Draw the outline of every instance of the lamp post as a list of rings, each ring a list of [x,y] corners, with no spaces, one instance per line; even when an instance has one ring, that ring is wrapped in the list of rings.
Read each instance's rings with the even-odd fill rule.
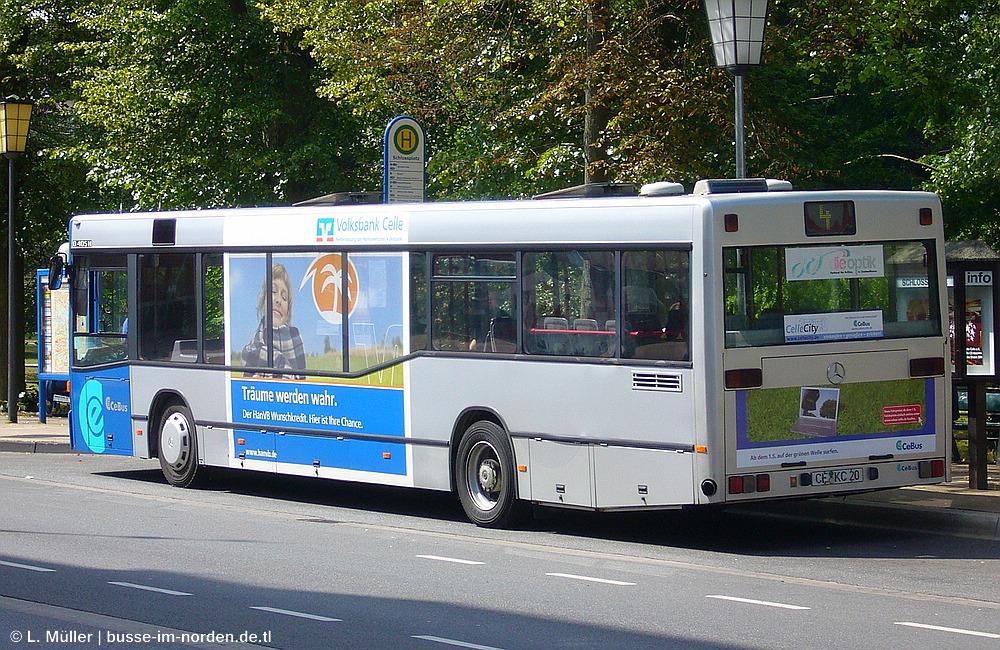
[[[760,64],[761,54],[767,14],[767,0],[705,0],[706,8],[717,66],[727,68],[735,77],[736,164],[736,178],[745,178],[743,94],[743,79],[749,68]]]
[[[16,276],[15,219],[16,210],[15,161],[24,153],[32,107],[30,102],[6,101],[0,103],[0,146],[3,154],[8,160],[9,177],[8,188],[8,365],[7,383],[8,419],[12,424],[17,422],[18,381],[17,364],[22,365],[23,344],[19,352],[17,336],[21,323],[20,300],[23,284]]]

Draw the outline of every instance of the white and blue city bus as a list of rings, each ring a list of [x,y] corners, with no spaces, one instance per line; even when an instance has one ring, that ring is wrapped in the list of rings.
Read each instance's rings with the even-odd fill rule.
[[[70,221],[72,314],[72,445],[78,450],[158,459],[168,482],[187,487],[209,466],[457,492],[469,519],[482,526],[507,526],[525,503],[596,510],[635,510],[831,494],[942,482],[949,474],[948,356],[942,215],[938,198],[930,193],[882,191],[767,191],[780,183],[702,183],[689,195],[670,187],[652,196],[485,202],[291,207],[76,216]]]

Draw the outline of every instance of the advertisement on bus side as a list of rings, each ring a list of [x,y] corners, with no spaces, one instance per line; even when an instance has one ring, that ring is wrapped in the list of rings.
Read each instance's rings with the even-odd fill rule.
[[[405,353],[403,253],[361,253],[344,256],[339,253],[319,252],[272,255],[268,287],[268,260],[264,254],[231,255],[227,259],[226,315],[227,349],[231,365],[247,367],[247,371],[230,373],[231,420],[251,428],[233,431],[233,457],[263,458],[275,462],[317,466],[355,471],[406,475],[407,466],[402,445],[385,440],[405,437],[403,367],[390,363]],[[253,449],[247,448],[248,432],[265,433],[251,436]],[[328,373],[353,373],[352,377],[332,376]]]

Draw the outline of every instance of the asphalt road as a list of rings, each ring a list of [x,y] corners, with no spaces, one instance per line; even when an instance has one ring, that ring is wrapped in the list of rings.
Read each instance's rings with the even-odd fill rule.
[[[92,456],[0,453],[0,648],[129,647],[415,648],[428,650],[452,648],[888,648],[911,647],[997,648],[1000,636],[1000,544],[991,541],[773,518],[738,509],[634,515],[555,512],[513,531],[485,531],[466,522],[457,501],[447,494],[222,472],[205,489],[183,490],[165,485],[155,462]]]

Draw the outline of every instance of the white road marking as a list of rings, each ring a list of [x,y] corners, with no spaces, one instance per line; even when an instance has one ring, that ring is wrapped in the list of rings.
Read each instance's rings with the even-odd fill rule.
[[[585,576],[561,573],[546,573],[547,576],[558,577],[607,584],[622,586],[634,586],[636,583]]]
[[[250,606],[251,609],[279,614],[324,622],[342,622],[342,619],[333,618],[314,614],[263,606]]]
[[[896,622],[893,624],[897,625],[939,631],[981,637],[996,639],[1000,639],[1000,634],[989,633],[962,629],[910,622]]]
[[[10,567],[22,569],[39,572],[54,572],[57,570],[48,568],[31,565],[12,562],[6,561],[0,561],[0,565],[8,566]]]
[[[147,591],[168,595],[181,596],[190,596],[194,594],[189,593],[155,587],[127,582],[109,581],[108,584]]]
[[[443,644],[448,645],[476,650],[503,650],[495,647],[455,640],[433,636],[421,635],[416,635],[411,638],[430,641]]]
[[[474,561],[448,557],[431,555],[417,555],[416,557],[425,559],[441,561],[461,564],[470,565],[481,565],[485,564],[484,562]]]
[[[751,599],[728,596],[720,595],[707,595],[706,598],[716,599],[772,607],[793,610],[810,610],[810,607],[787,604]]]
[[[194,631],[148,624],[138,620],[101,615],[90,611],[79,610],[0,596],[0,607],[6,612],[14,612],[51,621],[64,627],[58,629],[84,628],[83,629],[97,628],[101,631],[98,638],[107,639],[108,631],[125,634],[149,634],[151,639],[164,638],[171,634],[177,642],[169,647],[203,648],[214,650],[259,650],[264,646],[248,643],[227,643],[223,646],[217,643],[200,643],[193,641],[182,645],[179,641],[185,634],[190,640],[205,636],[205,631]],[[117,647],[133,647],[138,648],[146,646],[123,642]],[[92,648],[111,644],[98,642],[98,644],[87,644]],[[30,644],[23,642],[22,646],[30,648]]]

